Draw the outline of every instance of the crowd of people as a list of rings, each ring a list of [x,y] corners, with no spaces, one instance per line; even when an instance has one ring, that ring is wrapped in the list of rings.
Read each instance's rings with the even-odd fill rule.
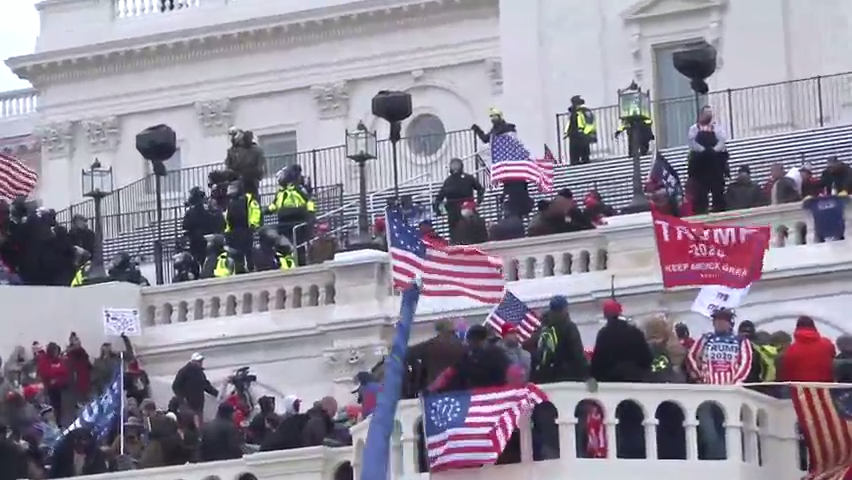
[[[123,348],[117,352],[109,342],[103,344],[97,357],[90,357],[73,331],[65,349],[52,342],[44,346],[34,342],[29,350],[18,346],[3,365],[0,386],[0,465],[4,466],[0,478],[19,479],[64,478],[102,473],[241,458],[244,454],[322,445],[334,447],[352,444],[348,428],[362,418],[361,408],[355,402],[339,409],[335,398],[325,397],[305,408],[297,396],[286,396],[283,405],[276,405],[276,397],[266,396],[255,397],[252,386],[258,379],[246,368],[237,369],[221,392],[211,384],[204,371],[204,356],[196,352],[176,374],[172,384],[172,399],[162,406],[152,398],[151,381],[134,354],[130,339],[123,337]],[[123,411],[105,425],[90,424],[84,413],[91,402],[96,402],[115,379],[116,369],[123,369],[124,383],[119,387],[125,398]],[[206,396],[217,400],[217,409],[212,419],[205,415]],[[99,404],[101,410],[111,405]]]

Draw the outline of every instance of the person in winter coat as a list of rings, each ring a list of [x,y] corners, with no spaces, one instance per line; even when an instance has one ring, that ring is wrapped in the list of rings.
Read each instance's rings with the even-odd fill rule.
[[[590,379],[589,364],[585,356],[582,341],[578,327],[571,319],[568,309],[568,299],[560,294],[551,298],[548,310],[541,317],[541,328],[526,343],[527,347],[535,352],[533,366],[532,381],[536,383],[553,383],[566,381],[573,382],[584,382]]]
[[[690,332],[687,325],[681,322],[675,324],[674,329],[675,334],[678,340],[684,348],[688,351],[696,341],[690,336]]]
[[[606,223],[606,218],[609,217],[614,216],[616,212],[612,207],[604,203],[603,199],[596,189],[591,189],[586,195],[583,202],[585,214],[596,227]]]
[[[69,412],[62,411],[64,404],[63,399],[66,389],[71,385],[71,374],[65,360],[61,355],[61,349],[56,343],[50,342],[45,350],[41,350],[37,353],[36,360],[39,377],[44,385],[47,398],[55,413],[60,422],[60,425],[67,425],[65,420]]]
[[[332,397],[325,397],[314,404],[313,407],[306,412],[308,419],[303,431],[303,447],[318,446],[323,445],[325,439],[332,434],[334,427],[333,419],[337,412],[338,406],[336,400]]]
[[[71,391],[74,395],[75,403],[83,402],[89,398],[91,387],[91,381],[92,365],[89,355],[83,347],[79,338],[75,332],[71,332],[69,339],[69,344],[65,352],[67,362],[72,378],[72,387]]]
[[[199,426],[203,418],[204,402],[204,395],[205,393],[215,397],[219,394],[218,390],[214,388],[207,378],[204,369],[203,364],[204,356],[197,352],[191,355],[191,360],[177,372],[172,384],[172,390],[176,397],[186,402],[186,403],[196,416]]]
[[[489,237],[489,241],[500,241],[521,238],[525,237],[525,227],[523,219],[512,207],[510,203],[504,203],[503,208],[503,218],[490,226]]]
[[[451,243],[455,245],[474,245],[488,241],[488,234],[487,227],[485,222],[476,210],[476,203],[470,199],[462,203],[461,210],[461,218],[450,233]]]
[[[837,338],[836,343],[838,354],[833,362],[833,381],[839,383],[852,383],[852,335],[844,334]]]
[[[727,209],[732,210],[745,209],[768,205],[768,200],[760,186],[752,181],[750,168],[745,164],[738,169],[738,175],[728,186],[725,195]]]
[[[446,369],[458,363],[465,354],[465,348],[461,339],[457,336],[452,322],[448,320],[440,320],[435,323],[435,336],[425,341],[412,346],[408,350],[406,356],[406,364],[413,364],[419,361],[423,367],[424,380],[426,385],[430,384]]]
[[[120,364],[120,355],[114,351],[111,342],[106,342],[101,345],[99,355],[92,364],[92,393],[97,394],[103,391],[112,380],[115,373]]]
[[[797,321],[793,336],[794,340],[781,357],[778,372],[778,381],[801,382],[832,382],[834,377],[834,361],[836,353],[835,347],[831,340],[820,335],[812,318],[802,315]]]
[[[472,325],[466,333],[466,352],[456,364],[443,371],[427,388],[429,392],[468,390],[472,388],[504,386],[510,369],[509,359],[500,347],[488,342],[488,329],[482,325]]]
[[[65,478],[99,474],[108,472],[108,464],[104,453],[99,449],[91,431],[84,428],[80,428],[71,431],[57,447],[53,455],[50,471],[50,478]]]
[[[852,189],[852,168],[848,165],[839,160],[836,156],[830,156],[827,161],[827,165],[820,178],[820,187],[826,194],[831,195],[843,192],[849,193]]]
[[[591,375],[599,382],[639,382],[646,381],[650,375],[653,357],[645,337],[639,329],[622,318],[622,306],[613,299],[607,299],[603,305],[603,312],[606,323],[599,331],[595,342],[594,353],[591,364]]]
[[[531,354],[522,347],[520,340],[518,329],[512,323],[506,322],[502,325],[500,334],[502,339],[500,345],[504,350],[509,360],[510,364],[514,368],[510,370],[508,380],[510,384],[517,385],[524,385],[528,382],[532,369]]]
[[[245,191],[257,197],[259,184],[266,174],[266,159],[263,150],[256,144],[253,132],[232,128],[229,131],[231,146],[228,150],[224,164],[227,169],[236,173],[242,181]]]
[[[644,326],[644,331],[653,359],[649,381],[656,383],[686,383],[685,365],[686,349],[672,333],[672,329],[665,316],[659,315],[648,320]]]
[[[136,400],[139,405],[146,399],[150,397],[150,380],[146,371],[142,369],[137,359],[134,358],[128,362],[125,373],[124,386],[128,397]]]
[[[263,396],[258,399],[258,403],[260,410],[251,420],[247,429],[247,442],[257,445],[261,445],[268,434],[274,430],[280,420],[275,412],[275,397]]]
[[[3,471],[0,474],[0,478],[12,480],[28,478],[36,478],[31,475],[28,461],[25,452],[18,443],[12,439],[7,437],[8,427],[4,424],[0,424],[0,463],[3,467]]]
[[[728,161],[729,157],[726,146],[727,138],[722,128],[714,122],[714,113],[711,107],[706,106],[701,110],[697,122],[690,127],[688,134],[689,155],[688,160],[688,176],[694,187],[693,207],[696,214],[707,214],[710,210],[710,196],[712,196],[713,211],[720,212],[726,209],[724,196],[725,178],[730,176]]]
[[[571,189],[562,189],[550,202],[539,202],[539,213],[530,224],[528,231],[530,237],[561,233],[581,231],[596,228],[590,219],[576,204]]]
[[[215,419],[205,424],[201,430],[201,441],[199,447],[199,459],[203,462],[237,459],[243,457],[242,444],[242,436],[233,420],[235,410],[232,405],[224,403],[219,405]]]
[[[3,379],[14,384],[16,382],[20,385],[25,386],[39,381],[36,363],[34,357],[28,357],[25,346],[16,346],[11,354],[3,365]]]
[[[485,189],[476,177],[464,172],[464,165],[460,158],[452,158],[449,165],[450,174],[444,181],[433,203],[433,210],[436,216],[440,216],[442,204],[447,214],[448,227],[451,233],[455,228],[456,224],[461,220],[461,208],[464,202],[476,198],[478,205],[484,200]]]

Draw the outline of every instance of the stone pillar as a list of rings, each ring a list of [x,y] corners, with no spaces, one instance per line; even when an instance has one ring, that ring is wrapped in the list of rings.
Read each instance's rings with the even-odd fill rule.
[[[390,299],[390,268],[386,252],[375,250],[363,250],[337,254],[330,264],[335,276],[335,302],[334,315],[335,319],[343,320],[347,318],[367,318],[373,315],[381,315],[386,302]]]
[[[36,128],[36,135],[41,143],[42,155],[42,166],[39,181],[39,189],[43,204],[55,207],[73,203],[81,197],[80,184],[81,179],[79,171],[72,168],[72,161],[75,150],[74,133],[75,125],[71,122],[56,122],[42,125]]]
[[[659,261],[650,213],[638,213],[640,214],[626,215],[621,218],[613,217],[611,223],[597,229],[606,236],[607,270],[614,272],[633,271],[655,271],[659,269]]]

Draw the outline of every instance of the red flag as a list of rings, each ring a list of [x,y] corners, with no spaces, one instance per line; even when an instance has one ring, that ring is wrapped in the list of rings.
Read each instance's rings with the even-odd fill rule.
[[[719,285],[735,288],[744,288],[761,278],[764,254],[768,246],[770,231],[769,226],[757,227],[746,227],[690,222],[652,210],[655,238],[661,266],[664,287]]]

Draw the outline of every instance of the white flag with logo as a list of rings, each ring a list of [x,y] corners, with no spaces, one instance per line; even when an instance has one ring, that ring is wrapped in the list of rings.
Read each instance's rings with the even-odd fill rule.
[[[739,306],[749,290],[750,286],[745,288],[739,289],[718,285],[702,287],[691,308],[691,310],[711,319],[713,312],[722,308],[735,309]]]

